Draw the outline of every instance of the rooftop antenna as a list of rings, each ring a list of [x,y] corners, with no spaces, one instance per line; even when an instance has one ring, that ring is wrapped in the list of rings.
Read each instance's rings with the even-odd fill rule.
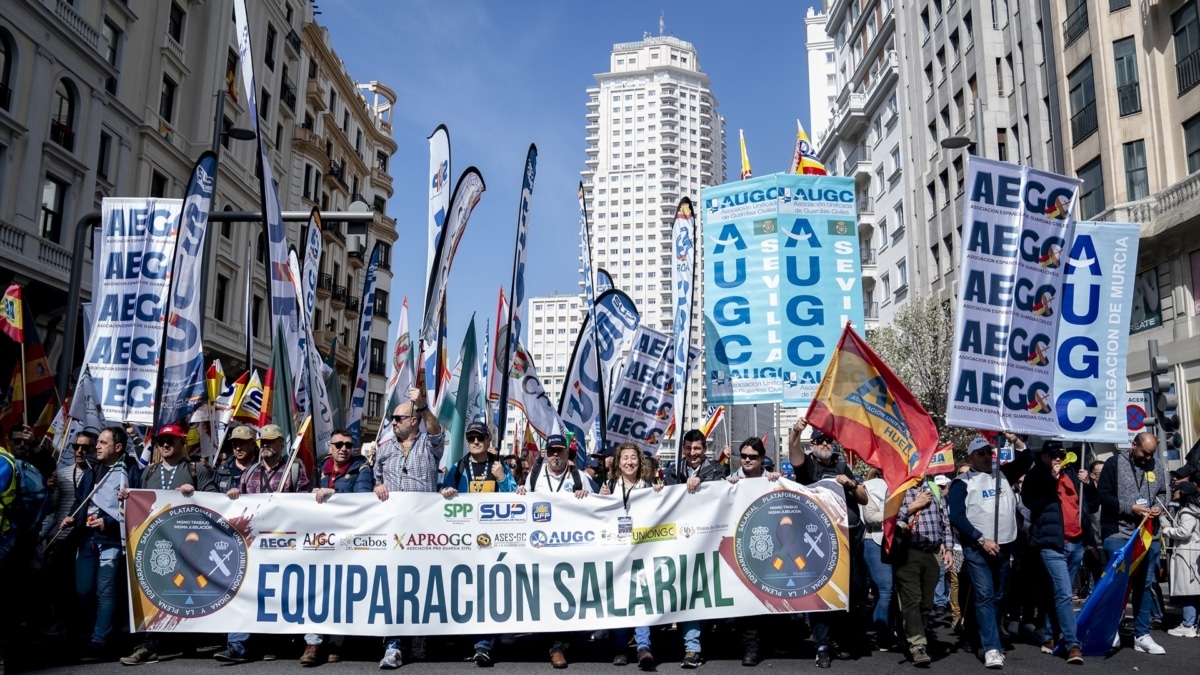
[[[659,30],[659,36],[663,36],[665,30],[664,26],[665,20],[665,11],[660,9]]]

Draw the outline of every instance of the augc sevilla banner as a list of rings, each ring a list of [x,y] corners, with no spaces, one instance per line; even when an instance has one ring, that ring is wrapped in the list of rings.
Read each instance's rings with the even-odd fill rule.
[[[763,614],[841,610],[847,607],[849,572],[845,502],[832,480],[813,488],[763,478],[705,484],[691,496],[683,485],[632,493],[626,511],[621,497],[594,495],[585,500],[555,493],[461,495],[449,501],[436,494],[395,493],[383,504],[372,494],[339,494],[318,505],[309,494],[245,495],[234,501],[220,494],[133,490],[125,504],[133,630],[171,632],[319,633],[353,635],[478,634],[600,629]]]
[[[719,405],[780,402],[790,406],[808,406],[846,323],[863,326],[863,299],[854,183],[852,178],[777,174],[702,189],[705,284],[706,383],[709,403]]]
[[[94,296],[95,318],[85,364],[92,377],[104,420],[149,425],[155,424],[154,402],[159,383],[159,361],[163,350],[164,330],[176,239],[183,203],[180,199],[129,199],[103,199],[101,246],[96,252],[94,264],[101,269],[100,284]]]

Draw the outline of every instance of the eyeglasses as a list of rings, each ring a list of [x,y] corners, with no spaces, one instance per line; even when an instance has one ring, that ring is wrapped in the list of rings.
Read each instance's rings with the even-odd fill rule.
[[[757,454],[751,454],[741,453],[739,457],[743,460],[756,460],[761,459],[761,455]]]
[[[331,442],[330,445],[332,448],[339,449],[353,448],[353,443],[349,441],[345,442]]]
[[[486,438],[485,436],[472,434],[473,435],[467,435],[466,439],[468,443],[481,443],[485,442]]]
[[[415,415],[393,415],[392,418],[393,423],[400,423],[408,419],[417,417]]]

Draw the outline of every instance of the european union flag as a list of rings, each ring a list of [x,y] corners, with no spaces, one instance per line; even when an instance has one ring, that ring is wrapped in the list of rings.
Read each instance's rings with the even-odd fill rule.
[[[1149,520],[1144,520],[1141,526],[1123,547],[1113,555],[1106,570],[1083,606],[1077,619],[1077,634],[1084,654],[1088,656],[1106,656],[1112,649],[1113,642],[1119,628],[1130,593],[1130,580],[1138,568],[1142,564],[1153,538],[1149,530]]]

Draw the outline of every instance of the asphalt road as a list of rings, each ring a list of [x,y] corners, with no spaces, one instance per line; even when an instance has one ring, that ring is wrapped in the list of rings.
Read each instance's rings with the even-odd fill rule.
[[[196,675],[203,672],[269,673],[296,672],[302,640],[284,637],[276,648],[280,660],[252,662],[236,666],[222,665],[211,658],[212,648],[156,664],[129,667],[113,662],[83,664],[69,661],[61,649],[35,648],[38,656],[21,668],[11,658],[4,675],[19,672],[97,675],[125,673]],[[1168,650],[1166,656],[1153,656],[1134,652],[1127,637],[1126,647],[1106,658],[1089,658],[1083,669],[1103,668],[1106,673],[1166,674],[1192,670],[1200,660],[1200,639],[1175,638],[1157,630],[1153,637]],[[776,626],[775,636],[763,643],[763,660],[755,670],[769,672],[808,670],[815,672],[811,643],[803,638],[808,632],[798,623],[782,619]],[[490,670],[496,674],[528,675],[533,670],[552,673],[543,636],[519,636],[512,645],[497,645],[495,666]],[[476,665],[462,661],[472,652],[471,641],[430,638],[428,659],[403,665],[403,671],[412,675],[438,675],[477,670]],[[740,643],[732,625],[725,625],[716,635],[705,635],[705,647],[712,657],[696,674],[725,672],[746,675],[753,671],[740,665]],[[377,638],[350,638],[343,663],[321,665],[311,672],[338,674],[377,672],[381,649]],[[570,673],[637,673],[635,665],[618,668],[611,665],[612,652],[607,644],[575,642],[568,654]],[[934,658],[931,671],[986,672],[977,657],[957,646],[955,636],[943,627],[936,631],[939,640],[930,651]],[[901,653],[873,651],[852,660],[834,660],[832,672],[872,674],[913,671],[913,667]],[[1045,673],[1069,669],[1060,658],[1043,655],[1035,645],[1018,643],[1008,652],[1005,673]],[[656,628],[653,639],[660,672],[679,672],[680,640],[676,632]],[[1178,623],[1177,615],[1168,615],[1167,627]],[[198,641],[216,646],[219,639],[211,638]]]

